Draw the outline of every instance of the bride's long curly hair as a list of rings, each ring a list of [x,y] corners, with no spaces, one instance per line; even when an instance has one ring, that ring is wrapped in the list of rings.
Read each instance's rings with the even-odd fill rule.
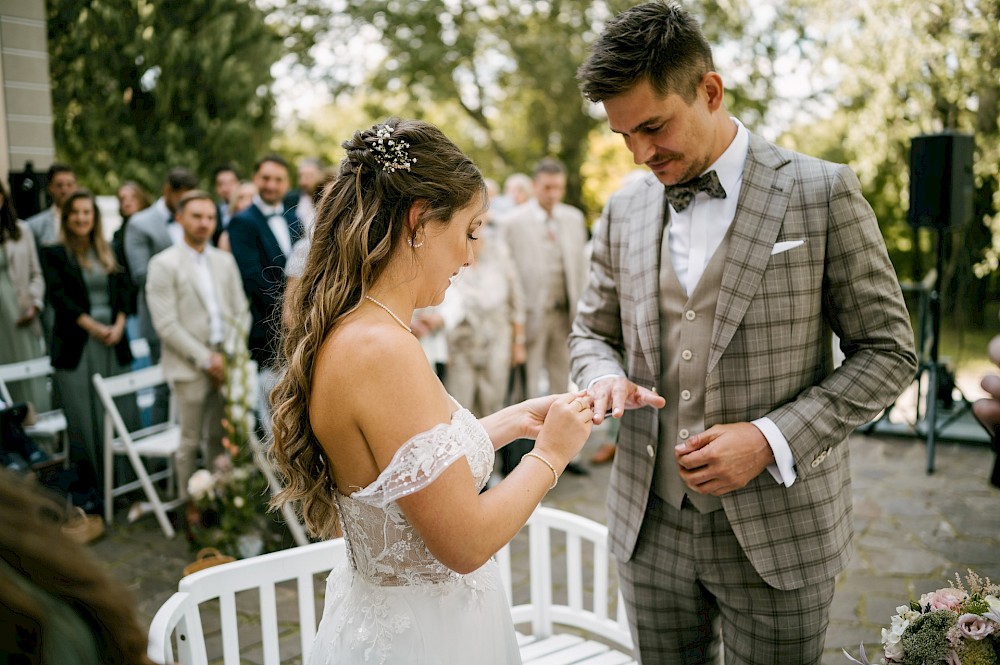
[[[302,277],[289,292],[282,332],[281,351],[286,370],[272,393],[274,441],[270,453],[285,487],[272,501],[273,508],[288,502],[297,502],[307,528],[314,537],[333,537],[338,529],[333,495],[333,478],[323,450],[313,434],[309,418],[314,365],[323,340],[342,318],[354,311],[384,271],[399,246],[414,238],[406,222],[413,203],[424,204],[420,224],[447,224],[455,213],[486,193],[482,174],[469,158],[437,128],[423,121],[391,119],[359,132],[343,145],[347,153],[335,178],[326,186],[317,210],[312,243]],[[386,127],[391,129],[392,144],[387,151]],[[322,399],[337,403],[337,395],[323,395]]]

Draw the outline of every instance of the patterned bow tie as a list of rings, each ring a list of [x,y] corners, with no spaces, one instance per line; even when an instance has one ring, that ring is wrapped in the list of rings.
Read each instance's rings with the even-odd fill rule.
[[[727,195],[719,180],[717,173],[713,170],[701,176],[679,184],[665,187],[666,199],[677,212],[683,212],[690,204],[697,192],[702,191],[706,192],[710,197],[724,199]]]

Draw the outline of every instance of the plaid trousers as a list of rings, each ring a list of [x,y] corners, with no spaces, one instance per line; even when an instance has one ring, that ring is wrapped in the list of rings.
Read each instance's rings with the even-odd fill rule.
[[[655,495],[651,495],[632,560],[618,562],[619,576],[633,639],[643,665],[718,665],[721,642],[727,665],[820,664],[834,590],[834,579],[784,592],[767,584],[748,561],[722,510],[701,514],[686,502],[680,511],[668,505]]]

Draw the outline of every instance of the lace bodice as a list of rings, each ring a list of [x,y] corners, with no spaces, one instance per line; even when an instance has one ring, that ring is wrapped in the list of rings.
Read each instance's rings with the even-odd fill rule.
[[[467,409],[461,408],[454,412],[450,424],[441,424],[408,440],[396,453],[389,464],[372,484],[347,496],[338,491],[335,495],[352,568],[371,584],[384,587],[455,583],[474,588],[478,585],[474,573],[465,577],[449,569],[435,559],[407,520],[396,502],[400,499],[428,486],[449,466],[463,456],[467,459],[479,491],[485,486],[493,467],[494,449],[488,434],[476,418]]]

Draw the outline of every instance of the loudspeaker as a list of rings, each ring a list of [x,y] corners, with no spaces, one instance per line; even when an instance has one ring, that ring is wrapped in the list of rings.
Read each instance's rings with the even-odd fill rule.
[[[969,135],[949,133],[915,136],[911,141],[910,164],[910,204],[908,221],[912,226],[942,228],[965,225],[972,217],[974,188],[973,171],[973,137]]]

